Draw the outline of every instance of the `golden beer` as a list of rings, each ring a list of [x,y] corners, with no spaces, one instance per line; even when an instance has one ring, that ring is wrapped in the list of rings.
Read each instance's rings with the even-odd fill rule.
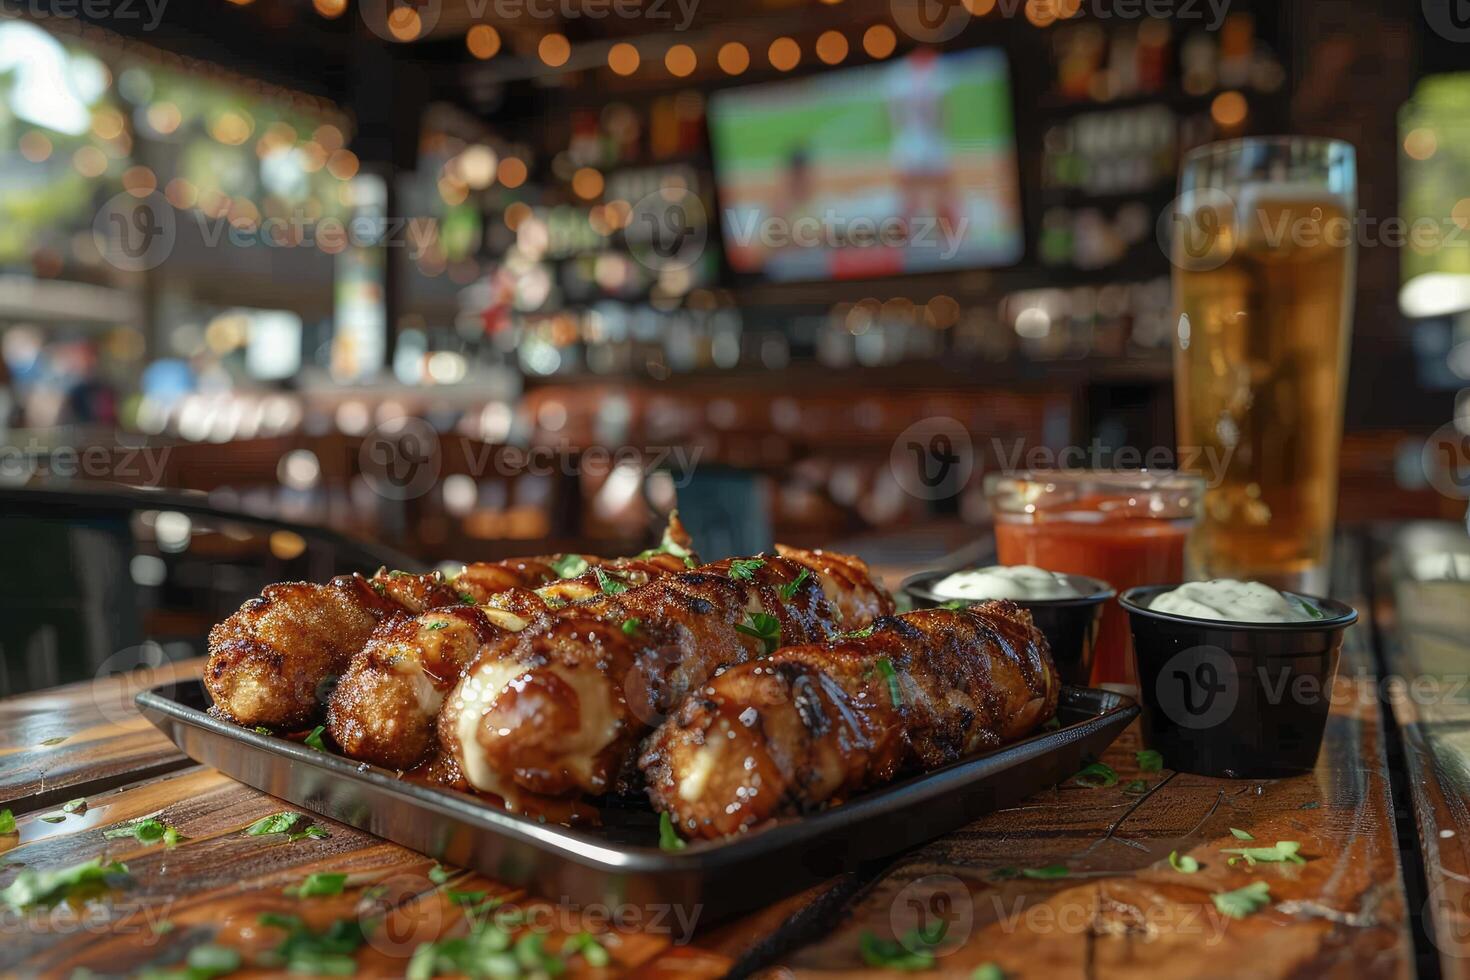
[[[1292,170],[1260,164],[1272,156],[1263,152],[1244,162],[1265,177],[1231,182],[1232,164],[1216,165],[1213,180],[1186,191],[1180,203],[1192,207],[1174,236],[1172,252],[1178,325],[1175,361],[1177,435],[1181,465],[1203,476],[1207,484],[1201,518],[1189,548],[1190,568],[1202,576],[1253,579],[1288,588],[1322,590],[1333,532],[1354,276],[1351,186]]]

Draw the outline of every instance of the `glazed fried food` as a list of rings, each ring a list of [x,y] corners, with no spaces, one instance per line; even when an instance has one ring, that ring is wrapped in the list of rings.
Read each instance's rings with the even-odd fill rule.
[[[588,556],[560,555],[471,564],[451,580],[436,572],[421,575],[381,570],[370,578],[357,574],[339,577],[326,584],[300,582],[271,585],[210,631],[204,680],[217,710],[240,724],[289,730],[305,727],[315,720],[331,682],[346,668],[380,622],[394,614],[416,614],[433,608],[480,604],[511,589],[534,589],[583,572],[605,560]],[[675,515],[665,533],[663,550],[687,555],[688,537]]]
[[[488,604],[437,609],[414,616],[396,614],[384,620],[354,657],[328,701],[327,728],[345,755],[389,768],[410,769],[426,756],[434,743],[434,722],[445,697],[482,647],[524,629],[536,614],[603,594],[604,587],[632,588],[687,569],[691,556],[686,546],[676,548],[679,554],[662,551],[635,558],[619,559],[590,567],[581,574],[534,590],[512,589],[491,597]]]
[[[784,644],[818,641],[834,629],[858,625],[846,617],[891,613],[892,601],[857,558],[784,548],[781,555],[719,561],[629,590],[614,587],[592,601],[547,612],[523,630],[487,646],[446,701],[437,726],[442,745],[474,788],[511,798],[523,791],[548,795],[605,792],[632,769],[638,740],[691,690],[703,684],[718,667],[764,656]]]
[[[877,620],[871,629],[822,643],[783,648],[769,657],[727,669],[689,697],[647,742],[640,760],[652,801],[686,835],[713,838],[741,831],[769,818],[809,811],[911,771],[930,770],[1027,734],[1054,715],[1061,684],[1045,640],[1027,613],[1008,601],[993,601],[961,610],[925,610]]]

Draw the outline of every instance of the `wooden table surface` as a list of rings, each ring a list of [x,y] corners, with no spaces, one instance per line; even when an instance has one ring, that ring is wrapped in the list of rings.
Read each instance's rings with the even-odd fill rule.
[[[563,937],[585,929],[601,936],[613,962],[598,970],[573,957],[570,975],[651,977],[903,975],[864,967],[863,933],[890,940],[916,924],[915,915],[940,917],[948,927],[930,976],[968,977],[992,963],[1007,977],[1414,975],[1418,961],[1437,962],[1415,946],[1418,904],[1409,899],[1396,830],[1389,761],[1392,720],[1379,709],[1375,612],[1361,590],[1367,562],[1349,546],[1335,591],[1368,614],[1349,634],[1323,750],[1314,774],[1279,780],[1220,780],[1171,771],[1140,772],[1138,731],[1130,728],[1103,758],[1121,777],[1108,789],[1065,783],[875,868],[866,868],[773,902],[755,915],[682,933],[661,923],[620,930],[541,903],[467,871],[431,877],[433,860],[322,817],[326,838],[248,837],[243,828],[290,806],[183,758],[130,708],[130,693],[175,676],[113,677],[0,702],[0,800],[16,814],[19,834],[0,838],[0,888],[27,869],[52,870],[96,858],[125,861],[132,881],[84,907],[23,914],[0,910],[0,974],[66,976],[81,968],[106,976],[179,966],[190,947],[208,943],[240,949],[247,965],[282,943],[284,932],[259,921],[263,912],[300,916],[315,929],[345,918],[369,924],[367,941],[355,955],[359,974],[399,975],[417,944],[465,932],[465,913],[451,893],[482,890],[524,908],[553,951]],[[1431,860],[1459,903],[1470,881],[1465,793],[1455,790],[1416,807],[1421,825],[1452,829]],[[1231,828],[1247,831],[1260,846],[1298,840],[1305,862],[1230,867],[1221,849],[1241,846]],[[173,848],[104,837],[105,830],[149,815],[175,827],[183,839]],[[1272,904],[1242,920],[1221,915],[1211,896],[1255,883],[1267,882]],[[348,872],[343,895],[295,899],[284,892],[311,872]],[[1167,858],[1176,851],[1200,862],[1196,874],[1174,871]],[[58,814],[61,803],[85,798],[84,814]],[[198,670],[197,662],[169,668],[184,677]]]

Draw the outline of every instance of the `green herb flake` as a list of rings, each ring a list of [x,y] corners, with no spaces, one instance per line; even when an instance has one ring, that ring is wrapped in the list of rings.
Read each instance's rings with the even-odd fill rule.
[[[1306,864],[1306,860],[1299,855],[1301,844],[1296,841],[1277,841],[1273,847],[1259,847],[1228,849],[1222,849],[1221,853],[1239,855],[1250,867],[1257,862]]]
[[[263,965],[301,974],[349,976],[356,972],[355,954],[365,941],[363,925],[357,918],[336,920],[321,931],[313,931],[297,916],[266,913],[258,917],[259,924],[284,930],[287,934],[282,943],[263,957]]]
[[[1213,894],[1211,898],[1218,911],[1227,916],[1237,919],[1243,919],[1271,903],[1268,882],[1258,880],[1244,887],[1233,891]]]
[[[310,874],[297,885],[285,889],[285,894],[298,898],[334,896],[342,894],[348,877],[345,873],[314,872]]]
[[[1250,841],[1255,839],[1249,832],[1236,828],[1232,827],[1229,828],[1230,832],[1236,839]]]
[[[682,850],[687,846],[687,842],[681,838],[676,829],[669,813],[663,811],[660,815],[659,824],[659,848],[665,851],[677,851]]]
[[[43,740],[40,744],[44,746],[53,746],[58,745],[66,741],[69,736],[63,735]]]
[[[604,595],[616,595],[627,591],[629,587],[625,582],[619,580],[615,573],[608,572],[599,567],[594,569],[594,574],[600,590]]]
[[[12,811],[8,808],[0,810],[0,835],[8,835],[17,833],[17,829],[16,820]]]
[[[1005,975],[1001,968],[996,964],[992,962],[987,962],[976,967],[970,974],[970,980],[1005,980]]]
[[[736,559],[731,561],[728,568],[728,576],[738,581],[749,581],[753,580],[756,572],[766,564],[764,559]]]
[[[307,839],[325,839],[330,836],[327,831],[316,825],[311,825],[301,831],[288,834],[288,841],[292,843]]]
[[[1087,766],[1072,778],[1076,784],[1091,788],[1107,788],[1118,784],[1118,776],[1112,768],[1100,762],[1095,762]]]
[[[877,670],[886,678],[891,702],[894,708],[903,707],[904,699],[899,675],[888,657],[879,657],[876,662]]]
[[[1200,867],[1199,862],[1194,858],[1188,855],[1181,855],[1176,851],[1171,851],[1168,860],[1171,867],[1180,873],[1191,874],[1196,873]]]
[[[211,944],[202,944],[190,950],[186,960],[188,968],[186,975],[189,980],[204,980],[229,974],[239,969],[241,965],[241,956],[235,949]]]
[[[256,726],[252,729],[255,733],[266,736],[270,736],[274,734],[272,730],[263,726]]]
[[[55,811],[39,816],[38,819],[43,822],[54,824],[63,822],[66,818],[66,814],[59,811]]]
[[[475,905],[485,900],[488,894],[485,890],[466,891],[454,890],[449,890],[446,895],[452,902],[462,905]]]
[[[459,592],[458,596],[462,605],[473,606],[478,605],[478,599],[474,594],[467,592]]]
[[[322,736],[325,730],[324,726],[317,726],[309,733],[303,741],[303,744],[317,751],[327,752]]]
[[[442,884],[446,882],[451,875],[451,871],[436,863],[428,872],[428,877],[431,882],[435,884]]]
[[[440,620],[427,624],[427,629],[433,631],[437,631],[445,629],[450,625],[448,621]]]
[[[887,940],[879,938],[872,930],[864,930],[860,937],[859,950],[865,964],[874,968],[884,968],[905,971],[923,971],[933,969],[937,962],[931,946],[923,942],[917,931],[911,931],[901,940]]]
[[[1163,758],[1160,752],[1153,750],[1141,750],[1135,753],[1137,764],[1141,772],[1157,772],[1163,770]]]
[[[1136,779],[1124,784],[1121,788],[1122,792],[1133,795],[1142,795],[1148,791],[1148,783],[1142,779]]]
[[[177,843],[179,837],[176,830],[164,822],[156,818],[146,818],[136,822],[104,831],[104,839],[132,838],[143,844],[164,843],[170,847]]]
[[[262,836],[288,832],[304,817],[300,812],[286,811],[270,815],[257,820],[245,829],[246,834],[252,836]]]
[[[53,871],[40,871],[25,867],[8,887],[0,891],[0,902],[17,911],[24,911],[34,908],[50,908],[65,901],[76,901],[98,896],[112,886],[122,884],[129,880],[127,866],[119,862],[104,863],[95,858],[86,862]]]
[[[86,813],[88,808],[87,802],[85,798],[76,798],[65,803],[62,808],[62,811],[68,814],[81,815]]]
[[[589,932],[583,931],[568,938],[561,948],[561,954],[565,958],[580,954],[589,967],[597,969],[607,967],[611,962],[611,958],[605,946]]]
[[[1055,731],[1061,728],[1060,720],[1057,716],[1053,716],[1040,726],[1042,731]]]
[[[585,573],[589,569],[589,564],[583,556],[576,554],[563,554],[553,559],[550,563],[552,570],[562,579],[574,578]]]
[[[1020,870],[1021,876],[1031,879],[1040,880],[1053,880],[1068,877],[1070,873],[1065,865],[1052,865],[1034,868],[1024,868]]]
[[[861,639],[871,637],[875,628],[875,624],[871,624],[865,627],[851,631],[837,634],[837,639]]]
[[[810,577],[810,569],[802,568],[796,578],[791,581],[780,586],[778,591],[783,602],[791,602],[802,584]]]
[[[620,627],[623,634],[631,637],[636,634],[641,626],[642,620],[637,617],[630,617],[623,620]]]
[[[769,655],[780,647],[781,627],[779,618],[768,613],[747,613],[743,622],[735,627],[738,632],[760,639],[763,645],[763,655]]]

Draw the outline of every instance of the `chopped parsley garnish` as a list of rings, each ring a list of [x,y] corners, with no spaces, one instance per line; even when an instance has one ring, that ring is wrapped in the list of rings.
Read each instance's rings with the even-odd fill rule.
[[[0,811],[0,835],[7,835],[17,833],[16,820],[11,810],[7,808]]]
[[[896,708],[901,707],[904,702],[901,684],[897,672],[888,657],[880,657],[876,662],[877,669],[886,679],[892,705]]]
[[[104,837],[109,839],[124,838],[132,838],[143,844],[163,843],[168,848],[175,847],[181,838],[176,829],[155,818],[148,818],[123,826],[109,829],[104,832]]]
[[[1160,752],[1153,750],[1140,750],[1134,754],[1141,772],[1157,772],[1163,769],[1163,758]]]
[[[779,618],[767,613],[747,613],[743,622],[735,627],[738,632],[761,640],[764,646],[763,655],[769,655],[780,647],[781,628]]]
[[[749,581],[753,579],[756,571],[765,566],[765,561],[761,559],[735,559],[730,562],[728,573],[730,578],[740,581]]]
[[[300,884],[286,888],[285,893],[294,897],[301,898],[342,895],[348,876],[344,873],[316,872],[309,874]]]
[[[1192,874],[1198,872],[1200,865],[1196,859],[1188,855],[1181,855],[1176,851],[1171,851],[1168,859],[1170,866],[1175,870],[1187,874]]]
[[[1079,785],[1091,788],[1105,788],[1117,785],[1118,777],[1115,771],[1105,764],[1095,762],[1086,767],[1073,777],[1073,781]]]
[[[372,580],[370,584],[373,590],[380,596],[386,596],[386,587],[384,583],[380,581]]]
[[[1005,974],[998,965],[992,962],[986,962],[974,968],[970,975],[970,980],[1005,980]]]
[[[871,624],[865,627],[851,631],[837,634],[837,639],[857,639],[866,638],[871,637],[875,629],[875,625]]]
[[[54,811],[37,817],[40,821],[53,824],[63,822],[66,818],[66,814],[59,811]]]
[[[317,726],[309,733],[303,741],[303,744],[317,751],[327,751],[326,747],[322,739],[322,735],[325,730],[324,726]]]
[[[1244,859],[1248,866],[1253,866],[1256,862],[1305,864],[1306,860],[1299,855],[1301,844],[1296,841],[1279,841],[1272,847],[1261,847],[1222,849],[1221,853],[1237,855]]]
[[[473,906],[485,900],[488,894],[486,890],[465,891],[451,890],[447,892],[448,899],[457,904]]]
[[[388,572],[388,577],[392,579],[409,578],[414,577],[413,573],[396,569]]]
[[[311,825],[301,831],[288,834],[288,841],[293,843],[306,839],[327,839],[330,835],[324,829],[316,825]]]
[[[642,622],[640,618],[636,617],[630,617],[623,620],[621,624],[621,630],[625,635],[632,636],[636,634],[640,627]]]
[[[799,588],[806,579],[810,577],[810,569],[802,568],[796,578],[791,581],[780,586],[778,591],[783,602],[791,602]]]
[[[1250,841],[1256,839],[1249,832],[1236,828],[1232,827],[1229,828],[1230,832],[1236,839]]]
[[[1024,868],[1020,870],[1021,876],[1032,879],[1041,880],[1049,880],[1067,877],[1070,873],[1066,866],[1057,864],[1035,868]]]
[[[252,730],[257,734],[269,736],[274,734],[272,730],[263,726],[255,726]]]
[[[65,803],[62,808],[62,811],[68,814],[81,815],[87,812],[88,806],[87,801],[83,798],[76,798]]]
[[[292,829],[303,817],[302,813],[291,811],[287,811],[270,815],[257,820],[245,829],[246,834],[252,836],[262,836],[286,832]]]
[[[450,625],[448,621],[440,620],[428,624],[427,627],[429,630],[436,631],[445,629]]]
[[[593,569],[599,588],[604,595],[616,595],[627,591],[629,587],[625,582],[619,580],[615,575],[599,567]]]
[[[355,952],[366,942],[362,924],[357,918],[336,920],[320,932],[309,929],[299,916],[268,913],[259,916],[259,924],[285,930],[288,935],[280,945],[266,955],[264,965],[283,969],[292,973],[352,976],[356,971]]]
[[[607,967],[611,961],[610,955],[600,941],[588,931],[582,931],[568,938],[561,948],[561,955],[566,958],[580,953],[588,966],[595,968]]]
[[[936,960],[933,950],[942,938],[943,928],[939,939],[931,940],[918,930],[913,928],[899,940],[884,940],[870,930],[864,930],[860,937],[860,952],[866,965],[871,967],[908,971],[922,971],[934,968]]]
[[[428,872],[428,879],[435,884],[442,884],[446,882],[451,875],[451,871],[436,863]]]
[[[684,849],[688,844],[677,833],[671,817],[666,811],[660,814],[659,827],[659,845],[662,850],[669,851],[676,851]]]
[[[82,863],[53,871],[40,871],[30,868],[23,869],[14,881],[0,893],[0,900],[16,911],[23,911],[33,908],[49,908],[68,900],[75,901],[97,896],[110,887],[124,883],[129,879],[127,866],[117,861],[106,864],[95,858]]]
[[[1142,779],[1136,779],[1126,784],[1121,787],[1122,792],[1135,795],[1140,795],[1147,792],[1148,788],[1148,783]]]
[[[550,562],[550,568],[562,579],[574,578],[586,572],[589,566],[585,558],[577,554],[565,554],[557,557]]]
[[[466,592],[459,592],[458,594],[461,604],[473,606],[478,604],[478,600],[473,594]]]
[[[1216,908],[1224,915],[1237,919],[1244,919],[1271,902],[1268,882],[1258,880],[1242,888],[1233,891],[1213,894],[1211,898]]]
[[[690,550],[673,539],[671,533],[674,522],[677,517],[677,510],[670,515],[670,523],[665,529],[658,546],[641,552],[637,557],[642,558],[648,558],[661,554],[667,554],[683,559],[685,566],[691,568],[696,567],[696,563]]]

